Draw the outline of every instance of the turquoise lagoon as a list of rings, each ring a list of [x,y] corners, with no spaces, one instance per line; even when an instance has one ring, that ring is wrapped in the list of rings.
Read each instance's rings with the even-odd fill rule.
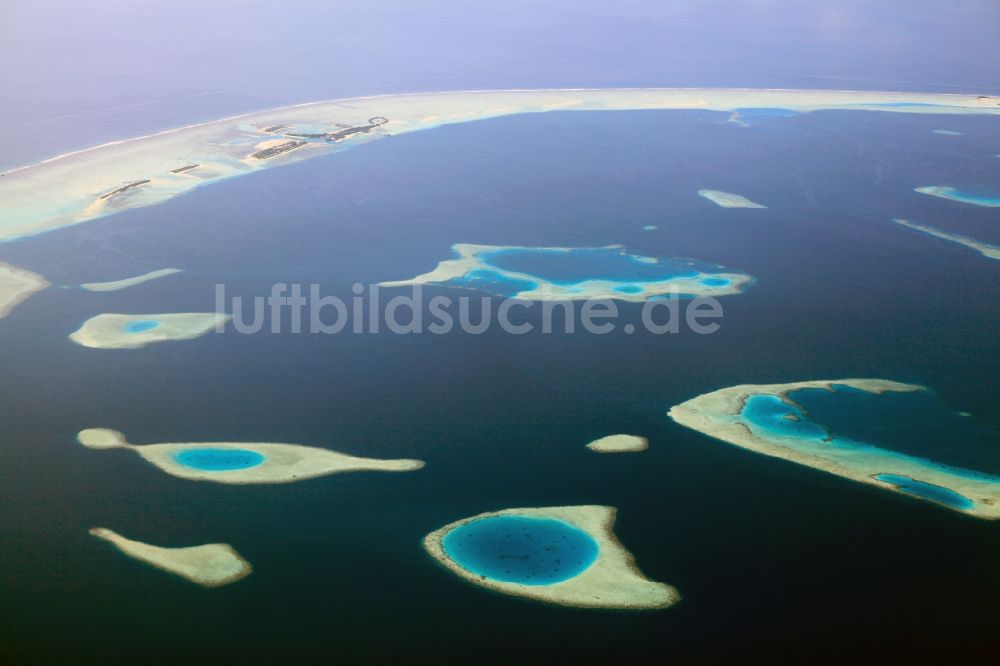
[[[949,409],[939,397],[929,391],[872,393],[835,383],[833,391],[811,388],[789,391],[785,396],[758,394],[748,396],[738,417],[759,436],[799,440],[806,446],[820,444],[830,451],[845,449],[923,459],[928,465],[971,478],[985,478],[1000,472],[1000,448],[995,445],[996,433],[980,425],[969,415]],[[947,489],[904,477],[907,481],[883,479],[904,492],[944,503],[955,508],[969,508],[972,502]]]
[[[688,258],[656,258],[630,254],[619,246],[591,248],[548,248],[512,247],[492,248],[476,253],[475,258],[482,267],[449,281],[451,285],[481,290],[505,297],[511,297],[549,284],[572,292],[584,290],[585,283],[592,282],[611,283],[613,291],[624,294],[639,294],[648,285],[661,284],[680,279],[694,279],[707,288],[727,288],[733,285],[733,280],[719,275],[731,275],[736,272],[714,263]],[[744,289],[753,283],[752,279],[743,285]]]
[[[252,450],[241,449],[197,448],[185,450],[176,454],[173,459],[179,464],[191,468],[204,471],[227,471],[251,468],[262,464],[266,459],[264,455]]]
[[[964,510],[972,509],[974,502],[960,494],[944,487],[916,480],[906,476],[891,474],[879,474],[874,477],[878,480],[893,485],[900,491],[920,498],[938,502],[957,509]]]
[[[753,125],[763,121],[775,119],[786,118],[801,115],[801,112],[790,109],[782,108],[761,107],[759,108],[738,108],[734,110],[737,115],[733,120],[744,125]]]
[[[124,327],[125,333],[134,334],[145,332],[157,328],[160,324],[160,322],[155,320],[135,320],[125,325]]]
[[[571,579],[585,571],[599,556],[599,544],[588,533],[565,522],[550,518],[503,515],[478,519],[457,527],[443,537],[443,548],[448,557],[465,570],[491,580],[526,585],[548,585]]]

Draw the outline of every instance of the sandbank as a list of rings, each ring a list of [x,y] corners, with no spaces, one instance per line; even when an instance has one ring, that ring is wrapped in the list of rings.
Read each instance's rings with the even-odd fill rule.
[[[0,179],[0,199],[4,208],[0,223],[0,242],[37,234],[133,208],[156,204],[205,184],[337,151],[386,136],[506,115],[570,110],[697,109],[732,113],[741,109],[777,109],[798,113],[834,109],[899,113],[1000,115],[1000,98],[985,95],[825,90],[636,88],[616,89],[510,90],[398,94],[316,102],[250,113],[116,141],[61,155],[6,171]],[[269,141],[281,141],[261,150],[257,145]]]
[[[251,565],[238,554],[230,545],[221,543],[175,548],[161,547],[128,539],[107,528],[92,528],[89,534],[111,543],[125,555],[148,564],[163,571],[173,574],[205,587],[220,587],[237,581],[249,575],[252,571]]]
[[[592,441],[585,447],[595,452],[604,453],[639,452],[647,450],[649,446],[647,439],[639,436],[623,434],[614,434]]]
[[[189,480],[234,484],[277,484],[294,482],[338,473],[362,471],[400,472],[419,470],[425,465],[424,461],[409,459],[382,459],[358,457],[326,449],[294,444],[250,442],[169,443],[140,445],[130,444],[123,434],[114,430],[98,428],[80,431],[77,439],[83,446],[93,449],[127,449],[136,453],[146,461],[173,476]],[[227,469],[204,469],[181,463],[185,455],[202,452],[229,452],[238,456],[254,455],[258,462],[246,467]]]

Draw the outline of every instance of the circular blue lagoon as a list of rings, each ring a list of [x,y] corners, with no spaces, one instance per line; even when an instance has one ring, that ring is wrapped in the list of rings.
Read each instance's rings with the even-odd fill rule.
[[[133,334],[145,332],[153,329],[159,326],[161,322],[151,319],[147,319],[143,320],[135,320],[128,323],[124,326],[125,333]]]
[[[247,469],[261,464],[266,460],[265,456],[255,451],[243,449],[198,448],[185,450],[175,455],[174,459],[179,465],[203,471],[225,471]]]
[[[443,548],[448,557],[465,570],[492,580],[527,585],[548,585],[573,578],[588,568],[598,558],[599,544],[586,532],[556,519],[518,516],[495,516],[474,520],[451,531],[443,537]]]

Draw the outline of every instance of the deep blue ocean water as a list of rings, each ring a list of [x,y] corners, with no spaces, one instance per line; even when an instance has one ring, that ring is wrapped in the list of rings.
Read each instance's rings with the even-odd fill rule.
[[[948,118],[964,138],[933,135],[942,118],[826,111],[740,127],[721,114],[693,112],[565,113],[505,118],[385,139],[357,149],[207,187],[175,200],[0,247],[0,259],[43,273],[58,286],[118,278],[166,266],[185,269],[172,279],[105,294],[53,288],[32,297],[2,322],[0,348],[19,350],[3,358],[0,431],[0,656],[21,663],[99,663],[261,660],[343,660],[385,662],[429,653],[444,661],[509,663],[525,656],[719,662],[757,654],[787,661],[831,645],[831,653],[943,658],[993,644],[1000,605],[997,526],[892,493],[740,450],[677,426],[664,415],[671,405],[727,385],[838,377],[882,377],[928,385],[950,410],[968,412],[979,428],[997,428],[998,263],[894,225],[890,218],[907,217],[998,242],[995,211],[927,197],[911,189],[931,182],[969,182],[996,174],[996,123],[982,118]],[[747,271],[759,280],[746,294],[724,299],[724,320],[717,334],[506,335],[493,329],[481,335],[225,334],[117,351],[84,349],[65,338],[83,320],[101,312],[211,312],[218,282],[232,295],[266,296],[275,281],[322,284],[324,292],[350,298],[352,285],[421,274],[441,260],[456,242],[543,247],[624,245],[640,255],[694,257]],[[675,585],[684,596],[677,608],[655,613],[574,612],[483,592],[438,567],[420,548],[423,535],[466,516],[510,507],[606,504],[619,507],[615,532],[648,577]],[[427,468],[407,474],[345,474],[275,487],[191,483],[162,473],[126,451],[94,452],[74,442],[83,427],[116,427],[134,442],[281,441],[323,446],[362,456],[424,458]],[[206,591],[130,561],[86,534],[98,524],[159,546],[229,542],[255,566],[253,575],[230,587]],[[749,222],[696,196],[707,185],[768,202],[767,214]],[[639,457],[593,456],[583,445],[616,431],[648,436],[651,448]],[[935,437],[911,445],[958,452],[964,441]],[[865,428],[823,415],[858,439]],[[622,316],[637,321],[639,306],[621,304]],[[184,641],[163,641],[164,625]]]
[[[265,456],[255,451],[242,449],[196,448],[181,451],[174,456],[175,461],[184,466],[203,471],[222,471],[246,469],[260,465],[266,460]]]
[[[598,557],[599,545],[587,532],[559,520],[524,516],[494,516],[469,522],[447,533],[442,541],[445,553],[457,564],[467,571],[491,580],[536,586],[553,584],[573,578],[585,571]]]

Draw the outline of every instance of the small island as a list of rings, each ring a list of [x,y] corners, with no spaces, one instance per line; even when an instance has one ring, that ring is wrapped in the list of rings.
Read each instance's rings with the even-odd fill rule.
[[[405,280],[380,282],[381,287],[394,287],[433,284],[485,291],[502,297],[533,301],[552,301],[606,299],[640,302],[667,295],[691,297],[743,294],[756,280],[748,274],[696,259],[668,257],[657,258],[630,254],[620,245],[591,248],[535,247],[458,244],[451,247],[457,257],[442,261],[430,272]]]
[[[760,209],[767,208],[766,206],[756,203],[741,195],[715,190],[703,189],[698,191],[698,195],[724,208],[745,208]]]
[[[959,188],[948,186],[927,186],[915,188],[915,192],[963,203],[986,207],[1000,207],[1000,193],[992,194],[982,194],[970,192]]]
[[[681,599],[674,587],[647,579],[636,566],[633,556],[617,539],[613,531],[617,509],[606,506],[567,506],[555,507],[510,509],[482,514],[454,522],[428,535],[424,540],[424,547],[431,556],[450,571],[469,582],[503,594],[522,597],[550,604],[588,608],[643,610],[667,608]]]
[[[108,429],[97,428],[80,431],[78,441],[85,447],[96,450],[111,449],[125,449],[133,451],[146,461],[173,476],[189,480],[234,484],[272,484],[289,483],[339,473],[361,471],[401,472],[420,470],[424,465],[424,461],[409,459],[382,459],[358,457],[325,449],[294,444],[244,442],[170,443],[139,445],[130,444],[121,432]]]
[[[149,272],[144,274],[115,281],[91,283],[85,283],[80,285],[84,290],[99,292],[104,292],[117,291],[182,272],[180,269],[171,268],[167,268]]]
[[[905,494],[977,518],[1000,519],[1000,477],[974,470],[964,469],[870,444],[841,437],[813,419],[795,400],[799,392],[814,390],[847,395],[852,391],[872,394],[925,392],[926,387],[880,379],[841,379],[766,385],[739,385],[704,394],[673,407],[668,414],[677,423],[714,438],[760,454],[780,458],[849,479]]]
[[[641,452],[647,450],[649,446],[648,440],[644,437],[624,434],[616,434],[603,437],[593,441],[586,445],[586,448],[596,452],[603,453]]]
[[[119,551],[132,558],[205,587],[219,587],[238,581],[252,573],[252,566],[238,554],[230,545],[220,543],[178,548],[161,547],[128,539],[107,528],[92,528],[89,533],[98,538],[113,544]]]
[[[0,261],[0,319],[5,317],[18,305],[35,293],[48,287],[49,283],[46,279],[35,273],[4,263]]]
[[[68,336],[71,340],[84,347],[99,349],[133,349],[159,342],[188,340],[203,336],[213,330],[221,331],[232,316],[219,313],[180,313],[145,315],[134,315],[105,313],[88,319],[80,328]]]

